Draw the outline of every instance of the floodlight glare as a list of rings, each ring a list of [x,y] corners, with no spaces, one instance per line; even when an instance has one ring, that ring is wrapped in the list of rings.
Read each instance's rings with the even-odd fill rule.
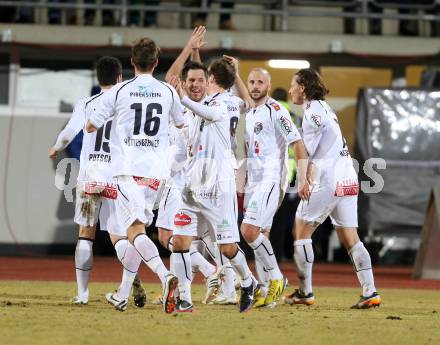
[[[299,69],[308,68],[310,67],[310,63],[308,61],[304,60],[281,60],[276,59],[274,60],[269,60],[268,63],[269,67],[273,68],[286,69]]]

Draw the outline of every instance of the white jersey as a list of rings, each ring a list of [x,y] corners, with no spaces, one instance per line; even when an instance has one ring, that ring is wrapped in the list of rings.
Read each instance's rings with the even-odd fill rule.
[[[192,190],[213,186],[220,181],[228,181],[234,179],[234,167],[233,156],[231,148],[230,127],[230,119],[226,102],[230,97],[227,92],[215,94],[207,97],[202,103],[193,102],[186,97],[182,99],[182,103],[193,110],[188,112],[188,128],[189,132],[187,172],[187,184],[190,184]]]
[[[96,127],[100,128],[108,118],[115,114],[111,131],[112,167],[113,176],[127,175],[159,179],[165,179],[169,174],[169,162],[165,159],[169,145],[169,128],[171,121],[177,126],[183,125],[183,109],[176,91],[171,86],[156,79],[148,74],[141,74],[130,80],[116,85],[102,96],[100,111],[93,113],[89,121]]]
[[[169,137],[170,143],[169,154],[168,158],[171,163],[170,166],[170,173],[167,185],[171,187],[181,189],[184,185],[185,167],[187,158],[188,128],[187,124],[185,123],[184,127],[179,129],[173,126],[170,127],[170,133]],[[187,111],[185,108],[185,114]]]
[[[248,185],[257,185],[261,183],[280,183],[284,186],[287,175],[286,173],[288,158],[288,145],[302,139],[296,127],[291,121],[289,112],[279,103],[270,97],[265,103],[255,108],[248,110],[246,114],[246,129],[245,138],[247,154]]]
[[[230,121],[230,130],[231,146],[232,150],[236,150],[237,146],[236,133],[237,126],[240,118],[240,110],[242,106],[243,102],[242,99],[234,95],[230,94],[229,93],[229,98],[225,98],[225,104],[226,102]]]
[[[303,138],[306,149],[310,158],[317,168],[314,178],[315,182],[321,186],[329,186],[335,189],[335,196],[353,195],[357,195],[358,187],[357,175],[354,169],[352,160],[340,128],[336,114],[325,101],[318,101],[314,100],[305,104],[305,110],[302,123]],[[318,145],[320,146],[318,151]]]
[[[110,168],[111,158],[112,160],[109,142],[112,123],[110,118],[98,131],[91,133],[84,132],[80,158],[80,167],[78,177],[78,182],[101,182],[106,183],[112,181],[112,176]],[[81,99],[76,104],[71,118],[65,128],[71,128],[77,134],[82,130],[93,112],[99,111],[100,101],[106,91],[104,91],[99,94],[91,97]]]

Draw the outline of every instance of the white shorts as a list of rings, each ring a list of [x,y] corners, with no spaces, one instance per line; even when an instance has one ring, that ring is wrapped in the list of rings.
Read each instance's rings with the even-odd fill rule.
[[[250,224],[261,228],[270,230],[274,216],[280,205],[281,190],[279,183],[262,183],[261,185],[254,187],[247,187],[245,192],[244,201],[244,216],[243,223]]]
[[[90,191],[88,186],[86,187],[77,185],[75,210],[74,222],[81,226],[88,227],[95,226],[99,218],[100,226],[100,230],[109,232],[110,234],[120,236],[126,236],[126,229],[118,223],[115,211],[116,211],[117,185],[109,183],[104,186],[99,187],[100,193],[86,193],[85,190]],[[96,192],[96,183],[85,184],[88,185],[92,185],[93,192]]]
[[[156,227],[161,228],[167,230],[173,231],[175,227],[174,224],[174,217],[178,212],[181,205],[182,199],[182,192],[180,189],[174,188],[167,186],[164,191],[161,198],[158,211],[158,216],[156,222]]]
[[[212,241],[221,244],[235,243],[240,241],[237,219],[237,201],[235,185],[235,181],[231,181],[226,183],[230,186],[222,191],[216,186],[208,190],[202,190],[197,192],[192,192],[187,190],[182,193],[182,202],[178,212],[174,218],[174,229],[173,233],[177,235],[205,237],[207,229],[210,232]]]
[[[301,200],[297,208],[296,217],[307,222],[313,222],[319,224],[323,223],[328,216],[330,216],[332,223],[335,227],[358,227],[357,206],[358,195],[352,195],[339,197],[335,196],[334,188],[326,187],[322,187],[317,191],[312,191],[309,201]]]
[[[119,176],[115,178],[118,190],[118,197],[116,203],[116,214],[119,222],[124,227],[125,231],[132,225],[135,220],[138,220],[148,226],[152,223],[154,216],[153,212],[154,206],[158,197],[158,192],[163,181],[155,179],[135,177],[133,176]]]

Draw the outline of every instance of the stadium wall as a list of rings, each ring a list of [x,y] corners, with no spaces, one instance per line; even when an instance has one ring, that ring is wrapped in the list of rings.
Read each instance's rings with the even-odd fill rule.
[[[19,243],[23,245],[61,244],[72,243],[76,236],[76,226],[72,223],[73,211],[73,204],[65,204],[62,192],[55,187],[55,164],[47,156],[48,148],[53,144],[54,134],[58,132],[66,122],[66,118],[51,116],[40,116],[20,114],[15,116],[0,116],[0,160],[2,164],[0,171],[0,244],[12,244]]]

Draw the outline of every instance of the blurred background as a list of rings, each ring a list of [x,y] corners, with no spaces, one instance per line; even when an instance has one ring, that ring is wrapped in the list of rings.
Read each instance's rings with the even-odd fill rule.
[[[35,0],[31,1],[0,1],[0,255],[24,255],[73,254],[78,228],[73,222],[74,204],[66,201],[65,192],[71,196],[74,183],[75,168],[71,163],[60,166],[66,190],[62,192],[55,184],[57,162],[50,161],[46,153],[69,118],[74,104],[79,98],[99,92],[93,70],[95,61],[104,54],[118,57],[123,63],[125,80],[133,76],[129,58],[131,43],[144,35],[152,38],[163,48],[155,76],[161,80],[186,42],[194,25],[207,25],[207,47],[201,52],[204,62],[225,53],[241,59],[240,73],[244,80],[252,67],[265,67],[271,72],[273,97],[285,103],[297,125],[301,124],[302,110],[290,104],[286,96],[293,73],[298,69],[309,66],[319,70],[330,91],[328,101],[337,114],[351,153],[360,165],[360,179],[364,187],[359,199],[360,232],[376,263],[413,265],[420,242],[421,234],[432,189],[440,184],[440,0],[407,1],[403,0],[265,0],[206,0],[198,1],[148,0],[144,1],[114,0],[67,0],[63,1]],[[278,213],[270,236],[279,261],[290,260],[292,256],[291,229],[297,201],[294,194],[288,194]],[[346,253],[340,247],[328,220],[314,236],[315,259],[321,261],[347,261]],[[95,254],[114,255],[106,234],[101,234],[95,245]],[[66,152],[65,157],[78,158],[82,140],[80,135]],[[385,185],[379,194],[368,189],[380,180],[373,173],[381,176]],[[371,164],[371,158],[383,158],[387,166]],[[365,163],[374,173],[364,172]],[[155,229],[151,226],[150,235],[156,237]]]

